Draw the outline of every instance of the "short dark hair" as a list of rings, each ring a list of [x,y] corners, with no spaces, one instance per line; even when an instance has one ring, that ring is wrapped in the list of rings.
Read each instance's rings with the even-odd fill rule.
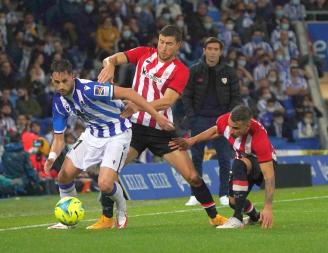
[[[221,51],[224,47],[224,43],[222,41],[215,37],[207,37],[209,38],[205,39],[203,46],[203,48],[206,48],[208,44],[213,43],[218,43],[220,46]]]
[[[62,59],[60,60],[56,60],[52,62],[51,67],[51,73],[58,72],[66,72],[70,74],[73,73],[73,68],[71,62],[66,59]]]
[[[182,40],[182,33],[178,26],[172,25],[166,25],[160,30],[159,34],[166,37],[169,36],[175,37],[175,38],[177,42],[181,42]]]
[[[253,117],[252,112],[250,108],[244,105],[239,105],[235,107],[234,107],[232,111],[231,110],[231,115],[230,117],[233,122],[244,121],[248,121]]]

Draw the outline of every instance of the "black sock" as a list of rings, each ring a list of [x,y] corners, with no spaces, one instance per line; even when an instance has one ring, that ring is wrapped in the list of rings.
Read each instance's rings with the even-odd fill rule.
[[[248,215],[250,217],[252,221],[256,222],[258,221],[260,217],[260,213],[258,212],[257,211],[255,207],[247,198],[246,200],[244,209],[244,213]]]
[[[210,218],[215,218],[217,214],[215,203],[209,190],[207,186],[203,180],[202,181],[202,185],[198,187],[191,186],[192,193],[193,193],[196,198],[201,204],[204,208]]]
[[[109,193],[105,193],[103,192],[102,191],[100,200],[102,207],[104,217],[105,215],[108,218],[112,218],[113,216],[113,210],[114,202],[110,197]]]
[[[234,191],[235,204],[235,208],[234,215],[232,215],[241,221],[243,220],[243,215],[242,215],[245,204],[246,199],[247,195],[247,192],[245,191]]]

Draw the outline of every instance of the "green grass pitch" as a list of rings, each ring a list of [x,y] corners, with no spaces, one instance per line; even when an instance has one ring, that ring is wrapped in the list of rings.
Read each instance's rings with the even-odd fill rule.
[[[28,197],[7,199],[0,200],[0,252],[57,252],[89,252],[93,253],[102,252],[134,252],[169,252],[200,252],[239,252],[243,253],[250,252],[254,253],[259,252],[328,252],[328,185],[316,187],[282,189],[276,190],[274,206],[274,228],[265,231],[258,226],[248,226],[243,229],[222,231],[210,226],[204,211],[199,207],[185,207],[186,198],[146,201],[128,201],[129,221],[128,229],[120,230],[89,231],[84,228],[88,225],[92,224],[100,214],[100,207],[95,193],[85,194],[79,196],[86,210],[86,217],[75,229],[67,230],[47,230],[46,227],[55,221],[53,213],[54,206],[59,196]],[[263,207],[263,191],[251,193],[250,199],[255,202],[257,207]],[[219,207],[218,212],[229,217],[232,212],[228,207],[223,208]]]

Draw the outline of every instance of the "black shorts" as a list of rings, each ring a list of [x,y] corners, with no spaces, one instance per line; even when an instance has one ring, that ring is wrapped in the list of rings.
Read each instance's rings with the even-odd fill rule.
[[[155,155],[163,157],[162,156],[173,151],[168,145],[169,141],[173,138],[177,137],[176,131],[168,131],[160,130],[138,124],[132,124],[132,138],[130,146],[137,150],[139,155],[147,148]]]
[[[248,174],[247,179],[247,180],[249,184],[248,189],[248,193],[251,191],[253,186],[256,185],[260,187],[261,187],[262,184],[264,179],[262,172],[260,168],[260,165],[256,157],[249,155],[248,155],[244,157],[250,160],[252,164],[252,168],[250,174]],[[232,183],[232,173],[230,170],[229,187],[229,196],[233,196]],[[276,163],[274,160],[273,163],[274,169],[276,165]]]

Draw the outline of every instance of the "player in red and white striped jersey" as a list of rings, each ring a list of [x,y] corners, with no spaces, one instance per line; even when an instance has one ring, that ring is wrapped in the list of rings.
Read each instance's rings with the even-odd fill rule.
[[[140,47],[129,50],[125,52],[119,52],[109,57],[104,60],[104,67],[98,77],[98,81],[102,83],[108,81],[113,82],[115,66],[129,62],[136,65],[136,71],[133,82],[133,89],[143,96],[146,100],[152,104],[155,109],[164,115],[173,122],[173,118],[171,106],[177,101],[184,89],[189,79],[189,71],[186,66],[177,59],[176,55],[182,43],[182,34],[177,26],[167,25],[160,31],[157,49],[145,47]],[[125,111],[121,114],[124,118],[132,115],[131,120],[133,122],[132,131],[132,139],[126,164],[133,160],[147,148],[156,155],[161,156],[173,166],[189,183],[198,201],[202,204],[210,219],[210,224],[217,226],[223,224],[227,219],[217,214],[215,203],[210,193],[208,188],[196,171],[191,160],[186,151],[173,150],[167,145],[172,138],[177,137],[174,131],[164,131],[148,113],[142,112],[134,113],[135,104],[127,103]],[[110,199],[103,194],[101,200],[103,207],[103,215],[110,218],[112,214]],[[102,228],[104,216],[95,224],[95,228]]]
[[[273,222],[272,209],[272,203],[275,186],[274,166],[276,158],[273,147],[263,126],[257,121],[252,118],[252,114],[250,109],[242,104],[233,109],[230,113],[225,114],[218,118],[216,125],[201,133],[189,139],[177,138],[170,142],[170,146],[174,149],[178,147],[184,150],[199,142],[216,138],[222,135],[226,138],[233,147],[236,152],[236,157],[232,166],[232,177],[230,183],[230,195],[229,199],[230,205],[235,211],[233,216],[223,225],[217,228],[234,228],[243,227],[243,212],[247,214],[252,222],[256,222],[261,221],[263,228],[270,228]],[[265,204],[263,209],[259,214],[247,197],[251,189],[254,184],[261,185],[264,178],[265,182]]]

